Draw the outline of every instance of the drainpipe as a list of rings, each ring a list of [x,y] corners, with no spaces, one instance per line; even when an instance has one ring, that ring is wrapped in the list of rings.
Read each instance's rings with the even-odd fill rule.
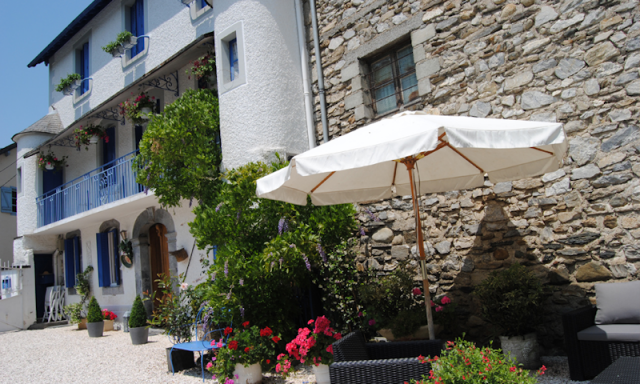
[[[296,21],[297,27],[301,61],[303,87],[304,89],[304,98],[306,114],[306,120],[308,133],[309,149],[313,149],[316,145],[312,97],[308,63],[308,53],[304,30],[304,20],[302,10],[302,5],[301,0],[294,0],[294,5],[296,13]]]
[[[328,135],[328,125],[326,111],[325,93],[324,86],[324,82],[320,49],[319,38],[315,0],[310,0],[310,5],[314,38],[314,46],[315,52],[319,94],[321,115],[323,130],[323,141],[326,142],[329,140]]]

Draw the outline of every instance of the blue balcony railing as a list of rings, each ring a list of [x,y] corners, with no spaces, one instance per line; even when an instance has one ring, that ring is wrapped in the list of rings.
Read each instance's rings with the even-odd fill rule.
[[[36,198],[38,212],[37,225],[41,227],[73,216],[144,191],[144,187],[136,182],[137,170],[133,163],[137,150],[100,167]]]

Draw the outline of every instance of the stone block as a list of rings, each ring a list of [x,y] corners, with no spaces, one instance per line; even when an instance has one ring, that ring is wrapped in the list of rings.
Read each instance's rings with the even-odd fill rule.
[[[366,89],[367,86],[366,81],[364,76],[362,76],[358,75],[351,80],[352,92],[354,92],[358,91],[362,89]]]
[[[549,105],[555,102],[556,98],[550,95],[537,91],[529,91],[522,94],[521,105],[524,110],[528,110],[540,108],[543,106]]]
[[[372,108],[367,105],[362,104],[357,106],[356,105],[354,112],[354,118],[358,121],[364,119],[370,119],[374,117],[374,114]]]
[[[341,71],[341,78],[343,82],[344,82],[353,78],[359,75],[360,73],[360,67],[358,62],[356,62],[344,68]]]
[[[584,179],[588,179],[600,174],[600,169],[594,164],[586,164],[588,165],[578,168],[574,169],[572,172],[571,179],[574,180]]]
[[[432,59],[426,60],[419,62],[416,66],[416,77],[419,79],[425,78],[431,75],[436,73],[440,70],[440,66],[439,61],[436,57]]]
[[[419,44],[414,46],[413,47],[413,54],[414,62],[418,62],[426,59],[426,55],[424,46],[423,44]]]
[[[525,71],[523,72],[519,72],[512,77],[506,79],[504,83],[504,90],[507,91],[523,86],[530,83],[533,79],[533,72],[529,71]]]
[[[535,26],[536,28],[546,23],[554,20],[558,18],[558,13],[555,11],[553,7],[547,6],[543,6],[540,8],[540,12],[536,15],[535,20]]]
[[[609,60],[610,59],[619,55],[619,51],[611,42],[607,41],[596,45],[585,53],[584,59],[589,66],[594,66]]]
[[[354,108],[359,105],[365,104],[366,102],[365,93],[361,91],[359,91],[349,95],[344,98],[345,107],[345,110],[349,110]]]
[[[431,85],[430,81],[428,77],[424,77],[426,78],[419,79],[418,82],[418,91],[420,96],[423,96],[430,93],[431,91]]]
[[[410,248],[408,246],[404,245],[399,245],[401,246],[392,246],[391,249],[391,256],[396,259],[404,260],[405,259],[409,256],[409,252]]]
[[[436,34],[435,26],[433,24],[429,24],[424,28],[417,30],[411,32],[411,42],[414,47],[427,41],[434,37]]]
[[[576,274],[576,280],[580,282],[586,282],[606,280],[610,279],[612,276],[611,272],[604,266],[598,263],[592,261],[588,263],[583,265],[577,269]]]

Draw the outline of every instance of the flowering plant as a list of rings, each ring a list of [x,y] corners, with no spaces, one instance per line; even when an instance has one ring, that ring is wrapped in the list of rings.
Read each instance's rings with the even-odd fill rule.
[[[149,108],[153,110],[155,103],[155,97],[153,96],[150,97],[146,92],[142,92],[136,97],[125,101],[120,104],[121,110],[121,114],[125,116],[130,120],[136,124],[140,124],[149,119],[146,114],[141,112],[143,108]]]
[[[91,138],[95,136],[98,138],[98,141],[104,139],[108,144],[109,137],[100,125],[95,125],[91,124],[86,127],[81,126],[74,131],[75,137],[75,144],[78,150],[79,150],[81,146],[85,146],[86,151],[87,150],[90,143]]]
[[[193,75],[199,80],[208,78],[211,74],[215,72],[215,56],[213,52],[207,52],[205,55],[192,62],[192,67],[185,72],[191,78],[190,76]]]
[[[310,327],[300,328],[296,338],[286,345],[286,349],[290,356],[307,365],[311,363],[317,366],[321,364],[330,365],[333,361],[333,348],[332,343],[342,338],[342,335],[329,326],[330,322],[325,316],[321,316],[314,321],[313,319],[309,320],[308,325],[313,326],[313,330]]]
[[[420,381],[412,380],[411,384],[475,384],[498,383],[521,384],[533,384],[537,382],[536,376],[543,375],[546,370],[545,366],[540,367],[535,376],[529,375],[529,371],[516,367],[516,361],[511,357],[506,357],[500,349],[486,348],[478,348],[471,342],[459,338],[454,342],[448,340],[446,349],[439,357],[427,358],[419,355],[418,360],[422,363],[428,362],[433,365],[428,378],[424,376]]]
[[[242,324],[242,329],[234,329],[230,327],[225,328],[222,336],[228,336],[226,346],[222,337],[219,341],[214,340],[210,343],[214,348],[214,356],[211,361],[207,365],[207,370],[212,373],[214,379],[219,378],[219,382],[233,383],[233,377],[236,364],[241,364],[246,367],[250,365],[258,363],[267,367],[272,364],[271,358],[275,354],[277,343],[281,340],[279,336],[274,334],[272,330],[268,327],[261,329],[257,326],[250,326],[250,322],[247,321]]]
[[[46,168],[47,166],[52,167],[59,170],[65,166],[67,157],[66,155],[61,158],[56,157],[54,153],[50,152],[46,154],[40,154],[38,161],[38,167],[42,169]]]
[[[435,323],[443,326],[445,330],[449,331],[453,331],[456,324],[456,316],[455,311],[457,306],[449,297],[445,295],[435,299],[435,301],[431,300],[431,307],[435,309],[434,318]],[[414,291],[416,290],[422,293],[419,288],[415,288]]]
[[[107,309],[103,309],[102,312],[103,316],[105,320],[115,320],[117,317],[117,315],[111,311],[110,311]]]

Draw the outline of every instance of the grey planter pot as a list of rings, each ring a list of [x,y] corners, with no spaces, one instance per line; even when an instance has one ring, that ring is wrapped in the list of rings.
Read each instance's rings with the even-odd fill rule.
[[[100,321],[100,322],[87,323],[87,328],[89,336],[90,337],[102,337],[103,335],[104,325],[104,321]]]
[[[142,326],[144,327],[129,328],[129,332],[131,337],[132,344],[135,345],[146,344],[148,341],[148,336],[149,330],[146,326]]]
[[[518,363],[522,364],[524,369],[534,370],[540,368],[541,364],[540,359],[540,350],[536,335],[535,333],[530,333],[523,336],[515,336],[511,337],[503,336],[499,336],[501,343],[501,348],[505,354],[510,354]]]

